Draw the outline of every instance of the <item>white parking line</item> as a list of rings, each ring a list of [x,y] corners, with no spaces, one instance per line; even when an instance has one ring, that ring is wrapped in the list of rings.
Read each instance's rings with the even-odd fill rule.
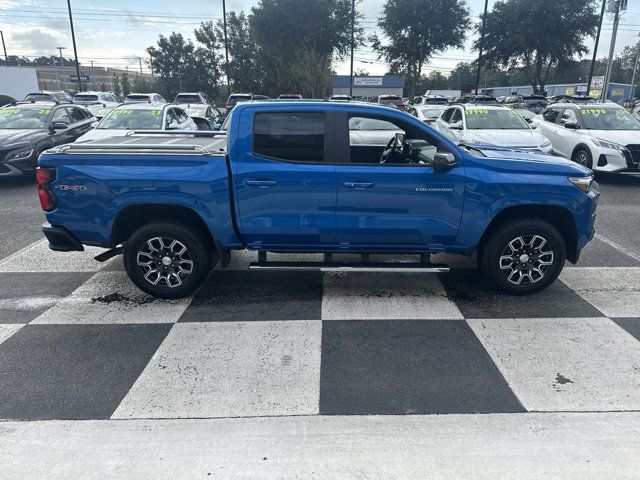
[[[640,254],[633,251],[597,233],[593,236],[599,240],[604,242],[626,255],[640,262]]]

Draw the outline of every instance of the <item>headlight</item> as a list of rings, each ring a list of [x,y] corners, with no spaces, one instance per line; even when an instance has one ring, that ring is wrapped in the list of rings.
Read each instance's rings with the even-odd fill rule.
[[[591,141],[597,146],[604,148],[616,150],[623,152],[626,150],[626,147],[622,145],[595,138],[591,138]]]
[[[11,160],[22,159],[27,158],[31,156],[33,152],[33,149],[30,149],[26,150],[22,150],[18,152],[11,154],[7,159],[7,160]]]
[[[575,186],[584,192],[588,192],[593,182],[593,175],[588,176],[580,177],[568,177],[568,180]]]

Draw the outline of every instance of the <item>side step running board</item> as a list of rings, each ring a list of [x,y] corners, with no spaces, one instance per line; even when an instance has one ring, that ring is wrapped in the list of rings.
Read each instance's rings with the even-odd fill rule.
[[[445,273],[450,271],[449,267],[445,265],[417,263],[368,262],[348,263],[332,262],[328,263],[322,262],[286,262],[272,261],[270,262],[252,262],[249,266],[249,270],[269,270],[292,271],[311,271],[334,272],[411,272],[434,273]]]

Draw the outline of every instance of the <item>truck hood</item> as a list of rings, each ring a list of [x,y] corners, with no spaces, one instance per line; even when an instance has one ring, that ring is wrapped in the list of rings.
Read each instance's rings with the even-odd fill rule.
[[[545,169],[545,166],[554,167],[549,170],[557,171],[562,170],[569,174],[583,175],[590,174],[591,170],[563,157],[555,156],[542,153],[522,150],[494,147],[478,146],[474,145],[473,148],[481,151],[487,158],[487,160],[514,161],[523,164],[524,170],[526,163],[537,168],[541,167]]]
[[[9,147],[10,149],[12,145],[19,145],[32,142],[33,141],[48,136],[45,130],[37,129],[23,129],[19,130],[9,129],[0,129],[0,148]]]
[[[508,147],[524,147],[533,148],[538,147],[546,141],[544,137],[539,131],[527,129],[515,130],[468,130],[465,134],[463,139],[465,142],[482,144],[483,143],[499,146]]]
[[[640,130],[585,130],[589,136],[611,142],[623,145],[636,144],[640,144]]]

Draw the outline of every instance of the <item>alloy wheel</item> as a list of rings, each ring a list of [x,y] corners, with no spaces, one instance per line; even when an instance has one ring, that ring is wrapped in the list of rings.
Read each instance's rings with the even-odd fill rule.
[[[173,288],[179,287],[187,277],[193,273],[194,263],[186,246],[178,240],[166,237],[155,237],[146,241],[137,252],[136,257],[136,263],[143,271],[144,279],[151,284]]]
[[[544,278],[547,272],[553,264],[555,257],[554,252],[546,238],[536,234],[518,236],[510,241],[503,250],[499,259],[499,267],[509,283],[516,285],[535,284]]]

